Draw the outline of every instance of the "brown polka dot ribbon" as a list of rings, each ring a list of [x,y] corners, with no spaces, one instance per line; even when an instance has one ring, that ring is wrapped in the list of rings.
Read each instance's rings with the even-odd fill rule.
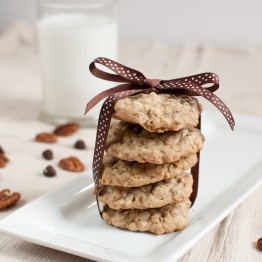
[[[90,65],[90,72],[97,77],[108,81],[117,82],[121,82],[122,84],[104,91],[99,94],[89,101],[86,108],[85,114],[93,108],[98,103],[103,99],[106,98],[101,109],[98,122],[95,147],[93,161],[93,173],[96,190],[96,197],[99,211],[101,216],[101,212],[98,201],[99,189],[99,180],[106,143],[107,138],[112,115],[114,110],[115,103],[120,99],[133,95],[141,93],[148,93],[152,92],[161,93],[182,94],[192,96],[202,96],[216,106],[224,116],[233,130],[235,122],[230,111],[221,99],[216,96],[213,92],[219,88],[219,79],[217,75],[213,73],[204,73],[170,80],[148,79],[140,72],[136,70],[123,65],[107,58],[96,58]],[[198,179],[199,163],[194,167],[192,168],[191,172],[194,177],[193,193],[191,199],[192,203],[194,202],[196,197],[198,184]],[[115,73],[115,74],[109,73],[101,70],[96,67],[97,64],[103,65]],[[210,87],[203,87],[208,84]]]

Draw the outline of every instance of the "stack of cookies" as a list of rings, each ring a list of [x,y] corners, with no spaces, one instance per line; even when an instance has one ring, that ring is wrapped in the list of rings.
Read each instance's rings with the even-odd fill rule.
[[[188,96],[181,96],[169,94],[157,94],[153,92],[149,94],[141,94],[124,98],[116,103],[113,117],[119,120],[112,120],[107,141],[107,153],[104,157],[103,164],[103,169],[100,176],[99,201],[105,204],[102,215],[105,222],[113,226],[134,231],[146,231],[159,234],[180,230],[186,227],[188,219],[188,210],[192,204],[189,199],[192,192],[193,180],[191,173],[184,172],[197,164],[197,152],[203,148],[204,137],[196,127],[198,123],[202,108],[196,99]]]

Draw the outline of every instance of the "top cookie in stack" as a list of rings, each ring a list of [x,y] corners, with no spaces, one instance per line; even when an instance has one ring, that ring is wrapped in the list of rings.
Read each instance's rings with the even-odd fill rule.
[[[106,223],[133,231],[148,231],[153,233],[160,234],[182,229],[187,225],[188,215],[188,210],[191,204],[189,198],[192,192],[193,179],[192,175],[184,172],[198,162],[196,153],[203,148],[204,137],[196,127],[198,123],[202,108],[196,99],[188,96],[181,96],[169,94],[159,94],[153,93],[134,95],[118,101],[114,107],[115,111],[113,117],[121,121],[115,121],[111,124],[107,141],[107,154],[104,158],[102,172],[100,178],[99,200],[105,204],[102,216]]]
[[[166,131],[177,131],[183,128],[195,127],[198,125],[199,117],[202,111],[202,107],[195,98],[187,96],[177,96],[170,94],[157,94],[153,92],[149,94],[141,94],[128,97],[117,102],[114,108],[115,111],[113,117],[126,122],[138,124],[148,131],[153,132],[162,133]]]

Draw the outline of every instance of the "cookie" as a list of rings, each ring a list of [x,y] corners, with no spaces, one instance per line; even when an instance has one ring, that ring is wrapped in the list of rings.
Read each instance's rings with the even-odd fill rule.
[[[105,222],[116,227],[130,230],[131,231],[136,231],[149,232],[157,234],[162,234],[175,231],[184,229],[188,222],[188,210],[191,204],[192,203],[188,200],[177,204],[164,206],[164,207],[153,209],[139,210],[135,209],[123,210],[115,210],[110,208],[106,205],[103,211],[102,216]]]
[[[202,149],[204,140],[204,137],[198,129],[194,128],[185,128],[178,131],[170,131],[163,133],[150,133],[138,125],[130,124],[119,121],[111,124],[107,141],[107,152],[111,155],[120,159],[128,161],[136,161],[144,164],[145,162],[157,164],[170,163],[177,161],[182,157],[186,157],[190,155],[194,154]]]
[[[100,188],[98,200],[105,204],[108,204],[109,207],[113,209],[141,209],[156,208],[164,206],[169,204],[173,204],[182,202],[189,198],[192,192],[193,179],[191,174],[186,173],[182,173],[174,178],[143,186],[140,187],[130,188],[114,186],[103,186]]]
[[[117,186],[130,187],[138,187],[149,184],[157,182],[165,179],[169,179],[174,177],[186,170],[192,167],[197,163],[198,159],[196,154],[191,155],[187,157],[182,157],[177,161],[172,163],[157,165],[159,164],[144,163],[144,164],[137,162],[130,162],[118,159],[107,154],[104,157],[103,163],[104,167],[101,176],[100,180],[100,184],[105,185]]]
[[[138,124],[148,131],[151,132],[157,132],[161,133],[165,131],[177,131],[183,128],[194,127],[198,126],[199,119],[202,109],[202,107],[197,100],[189,96],[168,94],[157,94],[153,92],[149,94],[140,94],[128,97],[120,100],[115,104],[113,117],[123,121]]]

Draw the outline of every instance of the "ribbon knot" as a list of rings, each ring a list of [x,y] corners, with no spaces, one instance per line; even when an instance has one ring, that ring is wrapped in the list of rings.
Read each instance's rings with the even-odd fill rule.
[[[145,78],[143,81],[143,85],[146,85],[144,86],[149,87],[151,92],[157,92],[157,88],[158,86],[161,81],[160,79],[151,79]]]

